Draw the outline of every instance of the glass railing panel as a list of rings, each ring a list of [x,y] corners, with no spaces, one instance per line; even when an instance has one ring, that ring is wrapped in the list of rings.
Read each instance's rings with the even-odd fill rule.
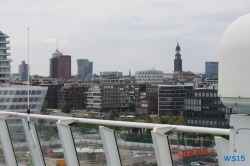
[[[2,147],[2,143],[0,141],[0,166],[7,166],[6,163],[3,151]]]
[[[177,134],[171,134],[170,136],[169,134],[169,139],[173,161],[175,166],[182,165],[195,165],[195,164],[216,166],[218,165],[217,156],[214,149],[214,141],[209,140],[205,140],[197,138],[188,138],[185,136],[182,137],[180,134],[179,139]]]
[[[21,120],[14,117],[11,117],[11,121],[9,118],[7,121],[8,128],[11,140],[18,165],[21,166],[26,165],[30,165],[32,162],[31,157],[29,153],[29,148],[26,137],[22,122]],[[19,123],[16,123],[17,122]]]
[[[73,136],[76,149],[79,162],[81,166],[96,166],[98,165],[107,166],[103,145],[99,132],[98,126],[94,126],[82,124],[78,124],[77,127],[71,127],[72,134]]]
[[[122,166],[134,166],[138,165],[149,166],[157,166],[155,153],[154,150],[153,145],[152,138],[151,134],[143,133],[137,133],[124,131],[120,132],[121,131],[116,131],[115,134],[118,146],[120,157],[122,162]]]
[[[59,164],[59,163],[63,165],[64,163],[66,166],[66,162],[64,156],[62,147],[59,136],[57,128],[55,121],[47,121],[47,122],[41,119],[40,119],[35,123],[39,140],[41,147],[42,152],[44,159],[45,162],[47,166]]]

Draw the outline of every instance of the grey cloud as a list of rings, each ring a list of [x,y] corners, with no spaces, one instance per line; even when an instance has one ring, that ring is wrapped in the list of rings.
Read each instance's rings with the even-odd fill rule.
[[[181,24],[174,22],[176,23],[168,23],[163,21],[162,23],[152,24],[154,23],[148,23],[141,18],[140,20],[139,17],[135,17],[138,19],[131,18],[133,19],[129,18],[130,19],[121,18],[114,20],[109,21],[104,27],[104,30],[111,31],[134,31],[138,32],[151,31],[164,31],[170,29],[177,29],[179,28]]]
[[[91,42],[94,44],[91,46],[104,47],[110,47],[108,46],[115,47],[119,47],[124,46],[129,44],[129,39],[123,38],[100,38],[102,39],[97,39]]]
[[[153,1],[155,2],[148,2],[143,4],[151,7],[153,6],[158,7],[165,7],[163,8],[170,7],[177,7],[178,5],[178,3],[174,2],[164,3],[166,2],[159,2]]]
[[[190,18],[202,20],[206,21],[210,21],[225,22],[231,22],[235,20],[236,19],[241,16],[249,13],[250,5],[249,5],[244,8],[240,9],[233,8],[235,9],[233,9],[227,10],[214,13],[201,13],[188,17]]]

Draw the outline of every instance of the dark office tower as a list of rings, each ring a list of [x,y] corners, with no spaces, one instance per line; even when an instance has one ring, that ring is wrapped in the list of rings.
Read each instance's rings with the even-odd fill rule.
[[[82,78],[84,78],[89,74],[91,74],[92,76],[93,72],[93,62],[91,62],[87,59],[77,59],[78,69],[78,75],[81,75]]]
[[[174,71],[182,71],[182,61],[180,51],[181,50],[179,44],[177,40],[177,42],[176,51],[174,63]]]
[[[217,78],[218,76],[218,62],[205,62],[205,72],[206,78]]]
[[[25,81],[28,79],[28,72],[29,68],[28,64],[25,64],[25,61],[22,61],[22,64],[19,65],[19,74],[21,74],[21,78],[24,82]]]
[[[50,77],[53,78],[70,79],[71,79],[71,56],[69,55],[64,55],[60,52],[57,49],[56,52],[52,54],[52,58],[50,58]]]

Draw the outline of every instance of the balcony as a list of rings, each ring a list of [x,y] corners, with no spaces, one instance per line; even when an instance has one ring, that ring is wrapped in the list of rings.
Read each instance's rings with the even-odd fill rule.
[[[183,152],[191,154],[196,153],[196,157],[200,155],[204,155],[208,150],[207,145],[211,150],[214,146],[213,142],[209,143],[202,139],[201,144],[194,144],[199,140],[195,138],[192,139],[184,137],[184,141],[180,141],[175,133],[167,137],[162,133],[172,130],[178,132],[190,132],[225,135],[229,135],[229,129],[206,128],[175,125],[168,125],[149,123],[127,122],[119,121],[78,118],[30,114],[31,119],[40,119],[38,122],[26,122],[27,114],[0,111],[0,124],[1,150],[5,159],[0,160],[1,164],[14,166],[19,165],[30,165],[30,161],[37,166],[44,166],[52,162],[60,161],[55,159],[60,157],[64,165],[74,166],[87,165],[107,165],[111,166],[130,165],[161,165],[167,166],[178,165],[183,165],[190,164],[190,161],[180,158],[182,153],[176,153],[176,151]],[[118,126],[128,128],[140,128],[152,130],[151,134],[115,131],[102,126]],[[19,124],[15,123],[16,127],[6,118],[7,116],[16,117],[24,119]],[[83,124],[101,125],[97,128],[90,128],[80,127]],[[49,123],[41,123],[41,119],[51,122]],[[74,127],[69,124],[78,123],[78,127]]]
[[[3,53],[0,53],[0,56],[10,56],[12,54],[10,53],[5,53],[7,54]]]
[[[10,47],[0,47],[0,50],[10,50]]]
[[[12,62],[12,59],[10,58],[8,59],[0,59],[1,62]]]
[[[0,44],[10,44],[10,41],[8,40],[4,41],[0,41]]]

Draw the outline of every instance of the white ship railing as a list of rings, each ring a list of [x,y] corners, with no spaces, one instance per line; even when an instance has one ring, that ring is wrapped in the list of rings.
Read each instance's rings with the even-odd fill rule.
[[[102,140],[107,165],[112,166],[118,166],[122,165],[122,164],[118,148],[118,144],[113,130],[102,126],[118,126],[122,127],[135,128],[152,129],[151,133],[156,160],[158,165],[173,165],[172,156],[168,140],[168,137],[164,133],[171,130],[175,131],[184,132],[204,133],[208,134],[221,135],[229,135],[230,132],[229,129],[223,129],[204,127],[195,127],[178,125],[158,124],[150,123],[128,122],[120,121],[104,120],[94,119],[78,118],[55,116],[46,115],[30,114],[30,117],[34,119],[41,119],[53,121],[56,121],[56,125],[58,130],[60,141],[62,145],[62,149],[67,165],[72,166],[79,166],[81,165],[78,160],[76,146],[75,148],[74,140],[71,129],[68,124],[75,123],[94,124],[99,126],[100,135]],[[39,137],[34,123],[30,122],[29,124],[26,120],[27,114],[25,113],[19,113],[0,111],[0,135],[2,146],[3,151],[7,165],[16,166],[18,165],[13,147],[11,140],[10,135],[6,121],[7,117],[19,117],[22,119],[22,123],[25,133],[26,137],[29,147],[29,151],[31,155],[32,161],[36,166],[44,166],[46,165],[39,142]]]

